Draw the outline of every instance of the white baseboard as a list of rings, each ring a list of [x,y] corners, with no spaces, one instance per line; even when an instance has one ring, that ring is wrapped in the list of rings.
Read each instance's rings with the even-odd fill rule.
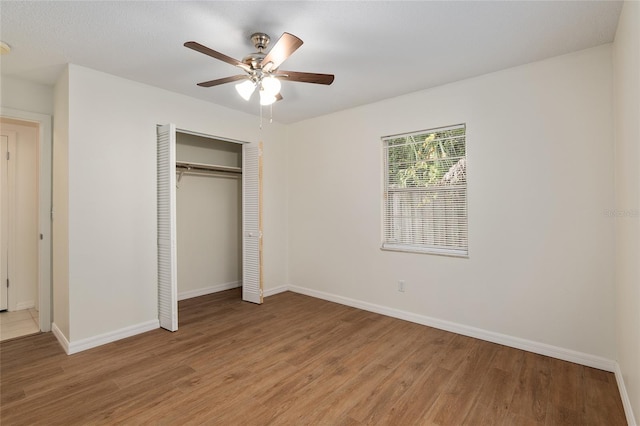
[[[579,364],[607,371],[614,372],[617,363],[612,360],[597,356],[568,349],[489,331],[448,321],[391,308],[307,288],[289,285],[288,290],[298,293],[349,306],[376,313],[424,325],[491,342]]]
[[[281,293],[285,292],[289,290],[288,286],[280,286],[278,287],[277,287],[266,290],[263,291],[263,296],[266,297],[272,296]]]
[[[35,306],[35,301],[31,300],[30,301],[20,302],[16,304],[16,308],[15,309],[16,311],[34,308]]]
[[[70,355],[99,346],[132,336],[159,328],[159,320],[156,319],[110,332],[76,341],[70,342],[59,329],[55,323],[52,324],[52,331],[67,354]]]
[[[633,410],[629,396],[627,392],[623,376],[618,363],[616,363],[614,372],[615,374],[616,380],[621,397],[624,409],[627,422],[629,426],[638,426],[634,415]]]
[[[178,294],[178,301],[183,300],[201,296],[218,292],[235,288],[243,286],[241,280],[232,282],[214,285],[207,287],[188,291],[182,292]]]
[[[52,323],[51,328],[51,330],[53,334],[57,339],[59,343],[62,347],[66,354],[69,355],[69,342],[62,332],[55,323]]]

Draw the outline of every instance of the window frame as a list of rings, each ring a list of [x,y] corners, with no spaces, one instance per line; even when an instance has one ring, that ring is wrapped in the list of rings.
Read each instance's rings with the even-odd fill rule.
[[[381,240],[380,249],[384,251],[404,252],[411,253],[440,255],[464,258],[469,258],[469,225],[468,202],[468,179],[467,126],[465,122],[457,124],[391,135],[381,137],[382,157],[382,185]],[[387,228],[392,225],[392,220],[388,216],[388,199],[390,192],[410,192],[412,188],[407,188],[401,191],[389,187],[390,180],[389,175],[390,168],[389,161],[389,140],[401,138],[409,138],[413,136],[423,136],[460,128],[464,130],[463,136],[464,140],[464,156],[459,157],[464,160],[465,171],[463,208],[464,214],[463,238],[464,243],[457,247],[437,247],[437,244],[428,245],[424,243],[412,243],[388,241],[388,235],[392,232]],[[433,188],[434,193],[443,189]],[[425,220],[423,214],[420,220]],[[459,197],[456,202],[460,201]]]

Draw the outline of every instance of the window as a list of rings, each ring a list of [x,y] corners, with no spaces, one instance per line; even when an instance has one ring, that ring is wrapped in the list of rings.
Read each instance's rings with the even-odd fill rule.
[[[468,256],[467,188],[466,135],[466,126],[463,124],[382,138],[385,164],[383,228],[382,249],[461,256]]]

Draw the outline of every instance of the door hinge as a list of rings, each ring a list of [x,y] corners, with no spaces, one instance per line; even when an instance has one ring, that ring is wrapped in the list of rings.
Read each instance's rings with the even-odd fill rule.
[[[6,283],[7,289],[9,287],[10,283],[9,279],[7,277]]]
[[[43,235],[41,232],[40,236],[40,240],[43,240]]]
[[[7,151],[6,159],[9,160],[10,160],[10,153],[11,152]]]

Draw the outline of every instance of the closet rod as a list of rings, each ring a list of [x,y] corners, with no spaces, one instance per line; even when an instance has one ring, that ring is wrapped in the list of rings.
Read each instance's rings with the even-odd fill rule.
[[[227,173],[242,174],[242,169],[239,167],[235,167],[215,165],[206,164],[200,163],[186,162],[176,161],[176,168],[184,169],[188,170],[209,171],[223,172]]]
[[[177,178],[176,185],[178,188],[184,174],[199,176],[215,177],[229,179],[241,179],[242,175],[235,173],[228,173],[212,171],[207,171],[191,170],[183,168],[178,168],[180,169],[176,169],[177,174]]]
[[[235,174],[224,173],[212,171],[204,172],[206,171],[188,170],[177,170],[178,176],[178,182],[180,181],[182,176],[185,175],[206,176],[226,178],[233,179],[240,179],[241,175]]]

